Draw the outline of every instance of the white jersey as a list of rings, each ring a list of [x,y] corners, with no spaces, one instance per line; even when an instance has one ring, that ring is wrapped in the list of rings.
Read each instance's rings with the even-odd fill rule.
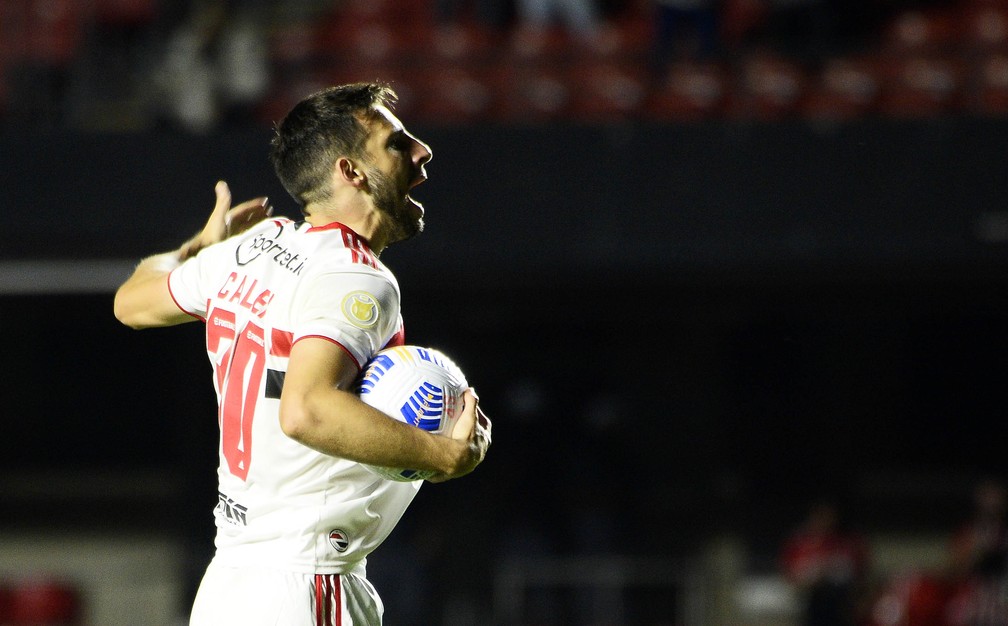
[[[279,399],[292,345],[304,337],[320,337],[338,344],[362,367],[380,348],[403,343],[399,288],[396,279],[354,232],[338,223],[321,227],[274,217],[243,234],[204,249],[169,274],[169,290],[181,310],[205,321],[207,351],[212,365],[219,410],[219,500],[215,510],[217,562],[229,566],[263,566],[305,573],[331,574],[364,571],[365,557],[388,536],[414,497],[422,481],[403,483],[382,479],[358,463],[319,453],[285,436],[279,425]]]

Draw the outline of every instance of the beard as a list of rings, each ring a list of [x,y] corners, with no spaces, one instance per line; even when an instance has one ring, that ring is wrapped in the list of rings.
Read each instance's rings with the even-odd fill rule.
[[[388,220],[390,227],[389,243],[406,240],[416,236],[425,229],[422,211],[417,216],[411,200],[406,192],[400,190],[390,177],[375,169],[368,173],[373,200],[376,207]]]

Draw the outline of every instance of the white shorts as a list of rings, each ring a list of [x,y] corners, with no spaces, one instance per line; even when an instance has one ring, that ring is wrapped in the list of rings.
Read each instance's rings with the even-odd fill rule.
[[[376,626],[382,624],[383,605],[373,586],[363,577],[353,574],[306,574],[261,568],[232,568],[212,562],[208,567],[197,592],[190,618],[190,626],[220,626],[226,624],[240,624],[244,626]]]

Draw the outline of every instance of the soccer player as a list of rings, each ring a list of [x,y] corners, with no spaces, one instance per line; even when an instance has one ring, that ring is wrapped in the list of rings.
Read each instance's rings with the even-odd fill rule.
[[[431,148],[407,131],[391,110],[397,96],[386,84],[361,83],[323,89],[299,102],[278,125],[269,153],[280,182],[302,207],[304,222],[274,217],[265,197],[231,206],[230,190],[223,181],[216,184],[216,204],[203,230],[174,251],[145,258],[115,294],[115,316],[130,328],[161,327],[198,319],[206,324],[206,343],[219,405],[219,500],[215,509],[216,551],[197,592],[190,619],[191,626],[340,624],[344,626],[381,624],[382,602],[365,575],[366,557],[390,534],[422,483],[383,480],[361,464],[434,470],[436,482],[464,476],[482,461],[490,443],[490,424],[471,389],[466,393],[463,414],[449,436],[437,436],[390,418],[361,402],[352,387],[363,365],[381,348],[404,343],[398,283],[378,257],[384,248],[422,232],[424,210],[408,193],[425,179]]]

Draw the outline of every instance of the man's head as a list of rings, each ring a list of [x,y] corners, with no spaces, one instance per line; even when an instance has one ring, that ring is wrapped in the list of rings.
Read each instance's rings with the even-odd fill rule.
[[[423,208],[408,195],[409,190],[426,179],[425,165],[431,158],[430,148],[407,131],[391,111],[397,98],[390,86],[379,83],[356,83],[321,90],[299,102],[277,126],[270,154],[275,171],[288,193],[306,209],[311,205],[324,205],[332,198],[337,186],[345,184],[369,198],[375,214],[365,216],[368,226],[361,235],[378,238],[373,243],[380,247],[416,235],[423,227]]]

